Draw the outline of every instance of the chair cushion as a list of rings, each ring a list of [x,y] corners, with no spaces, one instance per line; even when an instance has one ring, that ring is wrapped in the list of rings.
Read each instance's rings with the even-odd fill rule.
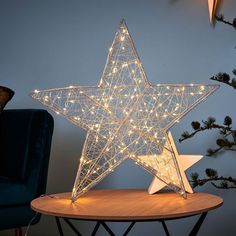
[[[0,86],[0,114],[6,105],[8,101],[10,101],[14,94],[14,93],[15,92],[10,89],[6,87]]]
[[[10,179],[10,178],[2,176],[0,176],[0,188],[1,192],[0,197],[0,207],[5,207],[17,205],[29,204],[29,203],[34,197],[33,193],[29,192],[29,191],[26,186],[22,183],[18,181]]]

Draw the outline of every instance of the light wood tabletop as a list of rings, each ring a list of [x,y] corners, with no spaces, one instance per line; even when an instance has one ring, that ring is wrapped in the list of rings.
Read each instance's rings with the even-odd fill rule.
[[[43,214],[55,216],[85,220],[125,221],[129,221],[133,220],[138,221],[166,219],[186,217],[189,216],[202,213],[220,207],[223,203],[223,199],[217,196],[206,193],[200,193],[188,194],[187,199],[185,199],[178,194],[173,192],[160,193],[152,195],[149,195],[146,190],[140,189],[121,189],[119,190],[93,190],[88,192],[83,195],[73,203],[70,201],[71,193],[65,193],[53,194],[35,199],[31,203],[32,209]]]

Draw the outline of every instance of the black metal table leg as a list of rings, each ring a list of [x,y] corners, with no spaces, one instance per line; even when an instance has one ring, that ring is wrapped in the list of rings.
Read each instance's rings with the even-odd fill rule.
[[[70,219],[64,218],[63,219],[70,227],[75,233],[76,234],[79,236],[83,236],[82,235],[75,227],[69,220]]]
[[[127,236],[130,231],[133,227],[136,222],[134,220],[129,226],[125,232],[124,232],[123,236]]]
[[[91,235],[91,236],[95,236],[100,226],[100,222],[97,222],[95,226]]]
[[[161,221],[163,227],[165,232],[166,236],[170,236],[170,234],[167,227],[165,223],[165,221]]]
[[[203,212],[194,226],[192,230],[189,235],[190,236],[196,236],[205,218],[207,214],[207,212],[204,212],[204,214]]]
[[[198,220],[189,234],[189,236],[196,236],[201,226],[205,219],[208,212],[205,212],[201,214]],[[92,232],[91,236],[95,236],[100,226],[101,224],[110,236],[115,236],[115,234],[113,232],[104,221],[97,221],[97,222]],[[70,221],[66,218],[62,218],[69,226],[74,232],[78,236],[82,236],[82,235]],[[59,233],[60,236],[64,236],[64,235],[59,217],[55,217],[57,226]],[[132,220],[130,224],[124,233],[123,236],[127,236],[135,224],[137,222]],[[167,226],[164,220],[159,220],[157,221],[161,222],[166,235],[166,236],[170,236]]]
[[[60,236],[64,236],[61,225],[59,217],[55,217],[57,225],[59,232]]]
[[[105,229],[111,236],[115,236],[115,235],[112,231],[107,225],[104,221],[99,222],[101,223],[101,224]]]

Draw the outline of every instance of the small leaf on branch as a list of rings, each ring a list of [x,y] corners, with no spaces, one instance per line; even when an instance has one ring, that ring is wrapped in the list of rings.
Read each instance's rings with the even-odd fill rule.
[[[207,122],[212,124],[216,122],[216,119],[213,117],[208,117]]]
[[[220,185],[221,188],[228,188],[228,182],[224,180],[224,181],[221,182]]]
[[[222,135],[225,136],[227,134],[227,130],[226,129],[222,129],[218,132]]]
[[[208,148],[210,149],[207,149],[207,156],[214,156],[215,154],[215,153],[212,149]]]
[[[217,120],[213,117],[207,117],[209,118],[205,121],[201,121],[205,124],[206,128],[211,128],[211,127],[216,121]]]
[[[220,14],[221,15],[215,15],[215,19],[218,21],[223,21],[224,19],[224,15]]]
[[[181,139],[180,137],[179,142],[184,141],[182,140],[186,139],[190,137],[190,135],[188,131],[183,132],[181,135]]]
[[[197,172],[193,172],[195,173],[191,173],[191,177],[193,181],[196,181],[198,179],[199,175]]]

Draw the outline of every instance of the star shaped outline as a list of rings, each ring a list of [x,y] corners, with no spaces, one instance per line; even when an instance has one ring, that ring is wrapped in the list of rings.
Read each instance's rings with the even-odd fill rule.
[[[71,86],[64,89],[67,90],[73,91],[78,90],[81,94],[81,95],[91,100],[91,96],[86,96],[86,91],[90,90],[91,88],[94,92],[94,89],[98,89],[99,91],[104,90],[106,90],[106,87],[102,86],[103,80],[102,82],[103,77],[102,75],[99,85],[97,86],[99,87],[93,86],[83,87],[75,86]],[[134,53],[135,53],[137,58],[140,62],[140,69],[143,73],[144,84],[145,83],[147,87],[148,88],[154,88],[154,86],[150,84],[147,80],[146,76],[142,67],[141,62],[139,58],[130,35],[128,31],[128,29],[124,21],[120,22],[120,27],[122,27],[126,29],[128,34],[130,38],[130,42]],[[165,127],[165,130],[168,130],[174,123],[180,119],[191,109],[199,103],[202,99],[198,99],[195,103],[191,104],[191,107],[189,107],[183,112],[175,119]],[[59,108],[59,111],[55,111],[60,113],[60,115],[64,116],[73,123],[77,125],[79,124],[79,126],[88,130],[89,130],[89,127],[87,127],[82,124],[78,121],[75,121],[73,117],[69,117],[65,114]],[[157,85],[156,88],[168,88],[168,86],[171,86],[171,88],[175,87],[182,88],[200,86],[201,85],[167,85],[163,84],[161,85]],[[77,190],[76,186],[78,181],[78,177],[81,170],[81,164],[80,164],[76,179],[72,196],[72,200],[77,200],[75,199],[79,196]],[[36,95],[40,95],[41,91],[35,91],[35,93],[33,93],[33,97],[37,99],[42,101],[42,97]],[[91,133],[92,132],[88,131],[86,139],[84,146],[85,147]],[[53,89],[49,90],[44,90],[44,92],[54,92],[59,90],[61,89]],[[205,98],[211,94],[216,88],[206,94],[201,98]],[[103,74],[106,69],[109,58],[109,54],[108,53],[107,61],[104,69]],[[142,93],[138,98],[136,101],[141,100],[144,95],[144,93]],[[43,103],[48,106],[52,104],[48,104],[44,96],[44,100]],[[106,110],[106,106],[105,109],[100,103],[98,107],[99,107],[105,110]],[[105,176],[100,175],[100,180],[108,174],[106,172]],[[116,163],[118,164],[113,166],[113,169],[120,164],[121,163]],[[203,86],[208,86],[215,87],[215,85],[205,85]],[[82,157],[80,163],[83,161],[83,157],[84,155],[82,153]],[[130,115],[132,112],[132,108],[129,112]],[[106,147],[112,142],[112,138],[107,146]],[[113,45],[116,38],[116,36],[113,42],[113,43]],[[128,114],[125,119],[128,119]],[[109,109],[107,112],[110,113]],[[144,137],[147,138],[147,136]],[[83,150],[84,152],[84,147]],[[90,188],[92,187],[91,185]]]

